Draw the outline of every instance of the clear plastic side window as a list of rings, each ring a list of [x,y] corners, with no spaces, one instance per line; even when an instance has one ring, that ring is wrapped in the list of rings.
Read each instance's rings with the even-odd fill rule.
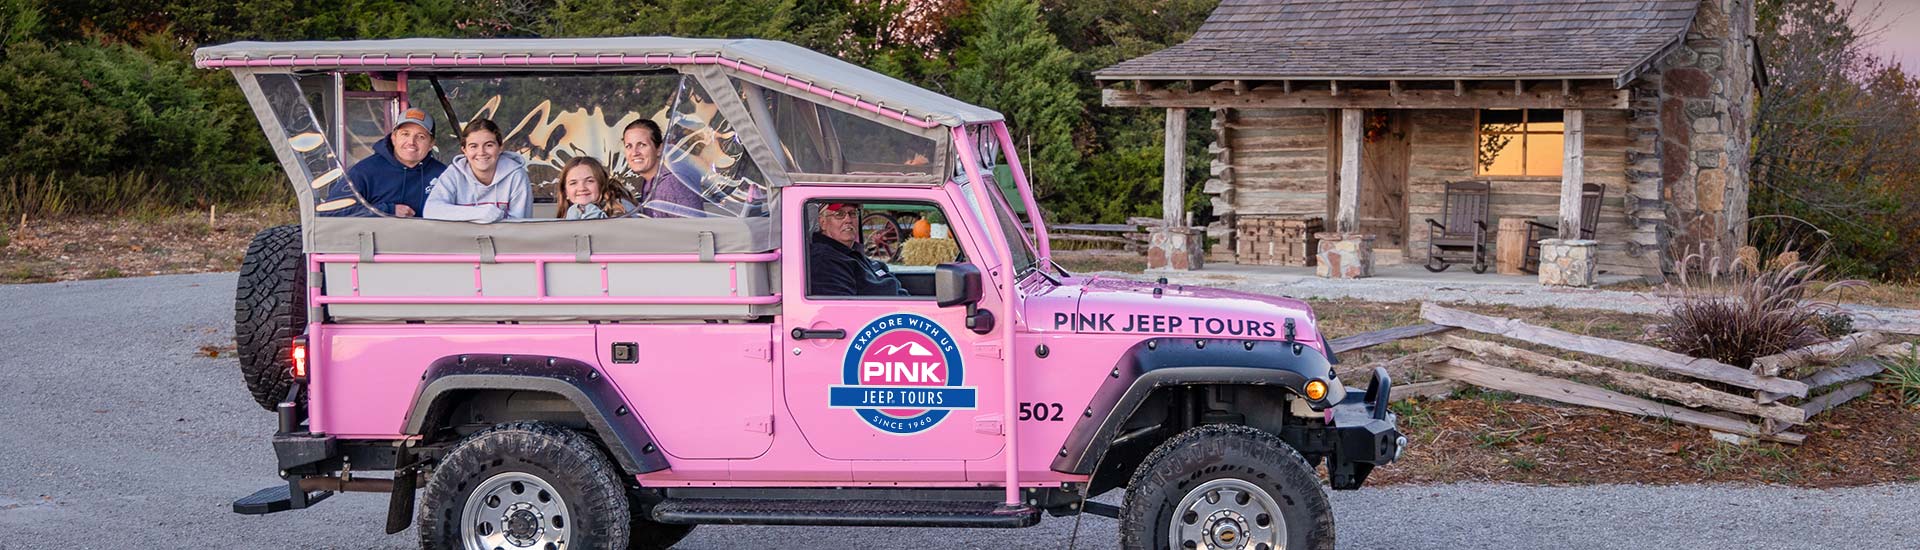
[[[768,215],[765,202],[770,193],[764,176],[749,156],[733,124],[722,115],[709,94],[691,76],[682,79],[667,117],[661,154],[664,169],[672,178],[661,178],[647,189],[636,189],[636,193],[643,193],[642,210],[654,217],[751,217]]]
[[[938,149],[936,141],[877,122],[774,90],[758,88],[764,107],[764,116],[768,117],[779,147],[782,165],[792,173],[870,176],[892,176],[914,179],[936,178]],[[752,84],[735,82],[744,87]]]
[[[312,108],[299,80],[295,76],[286,74],[264,74],[256,76],[257,82],[282,135],[268,136],[274,140],[284,142],[292,152],[294,168],[299,172],[287,174],[293,179],[311,186],[316,200],[315,210],[322,215],[333,215],[358,210],[359,198],[345,182],[344,169],[328,139],[326,129]]]

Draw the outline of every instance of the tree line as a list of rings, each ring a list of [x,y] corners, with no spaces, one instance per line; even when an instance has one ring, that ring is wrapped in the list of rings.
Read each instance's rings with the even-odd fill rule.
[[[0,0],[0,216],[105,212],[286,199],[268,146],[228,74],[192,68],[192,48],[238,40],[373,39],[407,37],[559,37],[614,36],[758,37],[790,41],[1007,115],[1044,206],[1055,220],[1106,223],[1158,212],[1163,110],[1101,107],[1091,71],[1183,41],[1199,26],[1218,0],[438,0]],[[1852,3],[1833,0],[1760,0],[1759,43],[1769,77],[1756,112],[1751,213],[1808,220],[1833,241],[1835,268],[1852,275],[1899,278],[1920,270],[1920,84],[1898,65],[1868,52],[1873,30],[1859,28]],[[1188,208],[1207,220],[1205,139],[1188,140]],[[1754,235],[1761,241],[1801,238],[1756,222]],[[1207,135],[1210,118],[1203,110],[1190,117],[1190,135]]]
[[[0,215],[36,209],[52,214],[244,201],[276,196],[277,167],[230,75],[192,68],[191,53],[195,47],[239,40],[308,40],[419,37],[565,37],[614,36],[757,37],[790,41],[1007,115],[1047,210],[1061,220],[1111,221],[1158,212],[1161,112],[1101,107],[1090,71],[1180,42],[1200,25],[1217,0],[1166,0],[1096,3],[1056,0],[351,0],[332,2],[264,0],[0,0],[0,145]],[[1197,188],[1204,175],[1204,144],[1192,144],[1192,208],[1207,208]]]

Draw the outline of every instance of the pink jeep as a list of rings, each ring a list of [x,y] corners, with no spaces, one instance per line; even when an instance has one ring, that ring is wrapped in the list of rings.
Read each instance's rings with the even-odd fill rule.
[[[423,548],[666,548],[701,523],[1025,528],[1050,513],[1119,517],[1124,544],[1144,548],[1332,548],[1332,516],[1315,467],[1324,462],[1332,489],[1354,489],[1405,446],[1387,409],[1390,381],[1378,370],[1366,390],[1351,389],[1331,370],[1327,343],[1306,303],[1291,299],[1070,274],[1049,260],[1048,236],[1001,115],[788,44],[767,41],[615,38],[548,40],[411,40],[226,44],[197,51],[198,66],[232,70],[298,194],[302,224],[264,230],[248,250],[238,292],[236,333],[250,389],[280,420],[273,444],[284,482],[234,502],[236,513],[263,514],[307,507],[339,491],[389,493],[389,533],[417,522]],[[528,171],[535,218],[479,223],[396,217],[368,209],[346,170],[381,153],[383,135],[411,108],[431,113],[442,162],[458,150],[453,121],[494,119]],[[684,184],[704,205],[664,204],[641,187],[629,215],[567,222],[560,166],[580,155],[602,160],[621,179]],[[647,118],[665,130],[656,167],[621,152],[630,122]],[[1124,487],[1119,508],[1087,498]],[[825,283],[829,275],[872,282],[849,289]]]

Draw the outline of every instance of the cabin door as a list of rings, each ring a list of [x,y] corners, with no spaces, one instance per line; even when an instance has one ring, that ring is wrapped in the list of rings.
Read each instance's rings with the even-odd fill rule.
[[[1406,197],[1410,152],[1408,133],[1408,111],[1396,109],[1366,111],[1364,127],[1366,139],[1361,158],[1362,190],[1359,203],[1361,232],[1377,235],[1375,249],[1404,249],[1407,240],[1408,224]]]

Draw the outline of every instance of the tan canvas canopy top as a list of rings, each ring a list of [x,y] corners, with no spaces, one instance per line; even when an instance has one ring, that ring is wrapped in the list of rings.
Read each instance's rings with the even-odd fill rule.
[[[196,49],[195,63],[202,68],[251,69],[281,72],[356,70],[459,71],[602,68],[607,69],[684,64],[714,64],[736,72],[794,80],[793,85],[807,85],[935,124],[951,127],[1003,120],[1001,113],[962,102],[835,58],[784,42],[754,39],[697,39],[662,37],[620,37],[563,39],[411,39],[344,41],[239,42]]]

